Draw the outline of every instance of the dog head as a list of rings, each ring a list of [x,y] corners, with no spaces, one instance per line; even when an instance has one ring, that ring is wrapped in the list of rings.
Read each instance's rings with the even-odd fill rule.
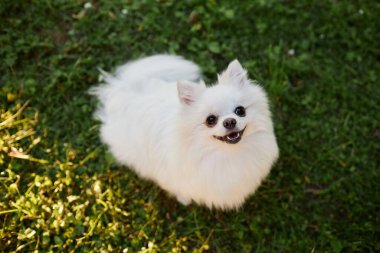
[[[177,85],[179,99],[182,105],[181,118],[181,125],[185,131],[185,137],[192,141],[216,147],[234,146],[234,148],[254,140],[248,137],[259,131],[273,131],[270,112],[266,95],[262,88],[248,79],[246,71],[237,60],[233,60],[229,65],[225,71],[219,75],[217,84],[207,88],[204,82],[196,83],[185,81],[179,81]]]

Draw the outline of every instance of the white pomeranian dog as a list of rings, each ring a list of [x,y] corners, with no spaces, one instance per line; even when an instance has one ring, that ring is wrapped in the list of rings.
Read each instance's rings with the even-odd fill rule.
[[[254,192],[268,174],[279,153],[273,128],[267,97],[263,89],[247,77],[247,72],[237,60],[232,61],[224,72],[219,75],[217,84],[207,87],[201,79],[199,67],[193,63],[178,56],[164,55],[157,55],[130,62],[119,67],[113,76],[103,72],[104,84],[91,90],[101,101],[97,114],[101,121],[101,139],[107,145],[117,161],[134,170],[140,177],[154,181],[165,190],[177,197],[178,201],[186,205],[193,201],[211,208],[226,209],[234,209],[240,207],[250,194]]]

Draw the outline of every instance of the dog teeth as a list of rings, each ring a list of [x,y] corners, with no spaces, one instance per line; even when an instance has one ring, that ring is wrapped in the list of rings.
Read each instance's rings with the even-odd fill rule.
[[[228,135],[227,134],[227,139],[230,140],[235,140],[240,137],[240,132],[237,132],[236,135],[237,136],[231,137]]]
[[[219,140],[222,141],[226,142],[230,144],[235,144],[239,142],[241,137],[244,132],[245,128],[244,129],[238,132],[233,132],[228,135],[220,136],[213,136],[214,138]]]

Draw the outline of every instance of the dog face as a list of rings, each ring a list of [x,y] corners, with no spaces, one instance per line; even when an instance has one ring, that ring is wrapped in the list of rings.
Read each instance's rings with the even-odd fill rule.
[[[207,115],[204,120],[204,124],[207,128],[203,130],[208,133],[208,135],[219,141],[229,144],[235,144],[239,143],[250,120],[247,118],[246,105],[241,104],[241,94],[229,89],[222,89],[218,86],[214,86],[216,87],[205,92],[203,105],[204,109],[201,115]]]
[[[194,139],[200,139],[201,142],[211,143],[215,145],[230,145],[234,146],[239,145],[250,135],[257,131],[268,129],[270,132],[272,129],[271,119],[265,92],[257,85],[251,83],[248,78],[246,72],[237,60],[229,64],[228,68],[218,78],[218,83],[208,88],[202,83],[193,83],[186,81],[179,82],[177,87],[180,100],[183,106],[182,115],[183,122],[182,126],[186,129],[187,135]]]

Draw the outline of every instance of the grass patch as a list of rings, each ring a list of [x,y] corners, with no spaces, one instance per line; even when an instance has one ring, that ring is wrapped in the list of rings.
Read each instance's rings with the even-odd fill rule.
[[[380,6],[376,1],[245,1],[149,1],[93,1],[90,5],[83,1],[22,1],[1,3],[0,8],[0,58],[0,175],[0,251],[82,252],[267,252],[380,252],[379,182],[380,118],[380,80],[378,17]],[[238,58],[248,70],[251,77],[259,81],[270,94],[276,131],[282,155],[268,178],[255,195],[237,212],[210,211],[198,206],[183,207],[151,183],[140,180],[126,168],[115,164],[98,139],[98,123],[91,118],[96,105],[94,99],[87,94],[88,89],[98,83],[98,67],[109,70],[129,59],[161,52],[180,54],[200,64],[208,82],[214,81],[216,71],[222,70],[231,59]]]

